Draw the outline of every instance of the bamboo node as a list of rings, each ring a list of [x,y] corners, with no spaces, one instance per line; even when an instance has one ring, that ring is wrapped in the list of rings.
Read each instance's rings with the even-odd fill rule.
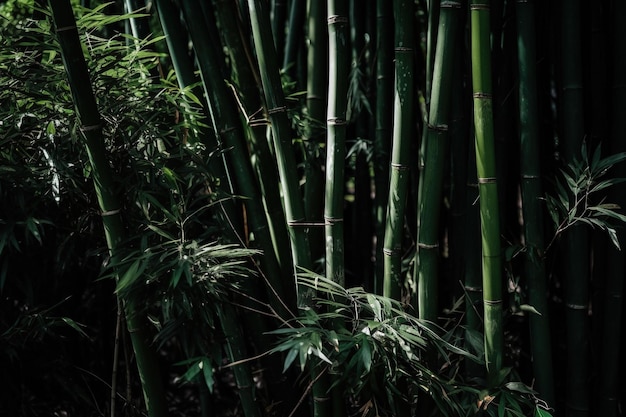
[[[326,120],[329,125],[333,125],[340,126],[347,125],[347,121],[345,119],[339,118],[330,118]]]
[[[464,288],[467,292],[478,293],[482,292],[482,287],[464,286]]]
[[[440,5],[440,8],[461,8],[461,2],[459,1],[450,0],[448,1],[442,1]]]
[[[443,124],[435,125],[428,123],[427,126],[428,129],[433,130],[439,132],[447,132],[448,130],[448,126],[447,124]]]
[[[71,25],[73,26],[67,26],[61,27],[56,29],[56,32],[61,32],[71,30],[77,30],[77,26],[75,25]]]
[[[485,10],[489,11],[490,9],[490,5],[488,4],[471,4],[470,6],[470,10]]]
[[[101,129],[103,124],[99,123],[95,125],[93,125],[83,126],[79,129],[83,132],[91,131]]]
[[[331,398],[328,397],[314,396],[313,398],[314,402],[318,402],[319,403],[327,401]]]
[[[337,218],[329,217],[325,216],[325,225],[332,225],[337,223],[341,223],[345,220],[342,218]]]
[[[483,178],[479,178],[478,181],[479,184],[493,184],[497,183],[497,178],[495,177],[487,177]]]
[[[573,304],[567,303],[566,306],[571,309],[576,310],[584,310],[588,309],[588,307],[587,305],[577,304]]]
[[[290,227],[318,227],[325,226],[325,222],[313,221],[307,222],[306,220],[302,219],[300,220],[291,220],[287,221],[287,225]]]
[[[501,300],[483,300],[484,305],[489,306],[498,306],[502,305],[503,301]]]
[[[473,98],[480,99],[490,99],[492,98],[492,94],[491,93],[481,92],[476,92],[474,93],[473,94]]]
[[[385,248],[383,248],[383,254],[387,256],[393,256],[397,251],[393,249]]]
[[[340,23],[346,23],[348,22],[348,18],[345,16],[336,15],[332,15],[327,18],[328,25]]]
[[[287,107],[285,106],[279,106],[281,107],[271,108],[273,109],[268,109],[268,114],[270,115],[287,111]]]
[[[538,175],[522,175],[522,179],[539,179],[542,178]]]
[[[405,171],[409,169],[409,166],[407,165],[395,163],[392,162],[391,164],[391,168],[400,171]]]
[[[420,248],[427,249],[435,249],[439,247],[439,245],[438,243],[434,244],[418,243],[418,245],[416,245]]]
[[[121,211],[121,209],[116,209],[112,210],[102,211],[100,214],[102,217],[116,215],[120,213]]]
[[[394,48],[395,53],[396,52],[403,53],[411,53],[413,52],[413,48],[407,47],[398,46]]]

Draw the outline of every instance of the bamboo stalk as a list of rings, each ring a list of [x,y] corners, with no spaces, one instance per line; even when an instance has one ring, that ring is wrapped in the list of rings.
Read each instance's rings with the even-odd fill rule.
[[[522,202],[526,251],[524,268],[528,284],[529,302],[539,314],[530,314],[530,339],[535,389],[548,405],[555,406],[554,379],[553,373],[551,339],[547,300],[547,280],[544,261],[544,248],[545,250],[541,173],[540,163],[539,122],[536,73],[534,2],[518,1],[516,5],[519,76],[520,163]]]
[[[388,200],[389,182],[390,147],[392,134],[392,109],[389,104],[393,98],[393,57],[392,53],[394,41],[394,35],[390,29],[393,17],[392,3],[387,0],[377,0],[376,5],[377,20],[376,25],[376,81],[375,134],[373,149],[374,157],[375,202],[374,200],[376,241],[376,267],[374,283],[374,293],[383,294],[384,261],[383,252],[386,219],[386,209]]]
[[[298,178],[294,175],[297,171],[292,148],[291,132],[276,57],[276,53],[272,41],[270,27],[269,11],[266,3],[260,0],[248,0],[249,9],[253,32],[254,42],[260,69],[267,110],[271,125],[285,207],[285,211],[291,241],[294,264],[296,271],[300,268],[311,269],[312,265],[308,239],[306,231],[304,207],[299,189]],[[299,306],[307,305],[312,293],[303,286],[298,286],[296,282],[298,301]]]
[[[406,0],[394,0],[393,7],[395,23],[395,75],[394,100],[393,138],[389,188],[384,245],[384,271],[383,294],[388,297],[399,299],[404,285],[401,268],[402,248],[402,240],[404,232],[404,215],[408,188],[410,152],[414,119],[414,46],[415,38],[414,33],[413,2]]]
[[[325,226],[326,256],[326,276],[333,281],[345,286],[344,269],[344,250],[343,237],[344,227],[343,223],[344,201],[344,166],[346,155],[346,113],[347,109],[349,35],[348,30],[347,5],[346,0],[328,0],[329,62],[328,106],[327,115],[327,148],[326,171],[325,204],[324,212]]]
[[[414,271],[417,284],[417,295],[416,299],[419,318],[436,322],[438,311],[438,304],[437,300],[440,256],[439,237],[439,226],[443,191],[444,169],[449,149],[448,127],[450,120],[452,81],[456,53],[457,33],[459,29],[462,3],[458,1],[446,1],[441,3],[438,37],[434,65],[434,73],[426,137],[423,146],[425,152],[423,170],[420,176],[420,197],[417,222],[418,226],[416,265]]]
[[[326,20],[327,14],[327,5],[325,1],[315,0],[308,0],[308,10],[307,84],[306,107],[307,122],[304,132],[303,138],[305,157],[304,166],[305,174],[304,195],[306,218],[313,220],[323,218],[324,204],[324,175],[322,167],[323,161],[323,155],[322,146],[325,142],[325,124],[327,103],[328,63],[328,28]],[[309,234],[313,262],[324,257],[324,231],[320,228],[311,228]]]
[[[89,157],[96,192],[101,212],[107,245],[111,256],[111,264],[117,264],[120,247],[125,235],[121,211],[122,206],[116,191],[111,168],[107,159],[102,130],[102,123],[90,80],[70,0],[55,0],[50,2],[55,27],[61,48],[63,60],[74,102],[80,121],[81,131]],[[123,303],[128,327],[140,377],[147,411],[150,417],[163,417],[169,415],[156,352],[150,345],[149,325],[146,318],[137,313],[136,300],[127,298]]]
[[[502,367],[503,347],[501,253],[500,244],[500,225],[493,125],[490,36],[490,13],[489,0],[470,0],[472,68],[476,160],[480,201],[480,209],[483,263],[482,261],[485,356],[489,385],[495,385]]]
[[[626,273],[626,266],[623,252],[610,245],[607,256],[607,273],[602,305],[604,309],[600,348],[600,376],[599,400],[597,404],[597,415],[605,417],[614,417],[619,415],[620,381],[620,367],[615,364],[620,362],[620,355],[623,333],[623,307],[624,277]],[[610,116],[611,153],[617,153],[626,151],[623,134],[626,129],[626,120],[623,116],[623,111],[626,107],[626,84],[623,80],[626,69],[626,45],[621,42],[614,42],[611,50],[613,61],[610,104],[612,109]],[[626,4],[622,2],[615,2],[613,10],[613,39],[622,39],[626,34],[626,27],[623,23],[626,18]],[[616,203],[622,208],[626,207],[625,188],[623,184],[615,184],[610,195],[610,201]],[[626,167],[621,163],[615,167],[614,176],[618,178],[626,178]],[[626,232],[618,229],[618,239],[623,244],[626,240]]]
[[[589,407],[589,354],[588,347],[589,333],[588,329],[589,277],[589,263],[588,232],[583,226],[575,225],[562,236],[565,243],[563,255],[566,259],[563,270],[564,298],[566,309],[567,370],[566,374],[566,403],[568,414],[573,417],[583,417],[588,415]],[[573,0],[562,8],[561,22],[562,80],[563,162],[568,165],[580,158],[584,134],[582,75],[582,58],[581,43],[582,5],[580,0]]]

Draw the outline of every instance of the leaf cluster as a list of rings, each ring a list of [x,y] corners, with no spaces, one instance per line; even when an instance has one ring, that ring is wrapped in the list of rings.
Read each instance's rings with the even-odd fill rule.
[[[286,327],[270,332],[279,337],[279,342],[271,352],[285,354],[284,371],[297,364],[303,372],[307,367],[317,367],[333,377],[333,386],[341,390],[344,398],[351,398],[353,407],[364,416],[395,415],[398,404],[405,403],[414,408],[425,396],[434,401],[439,412],[446,416],[471,416],[477,413],[497,417],[520,417],[534,413],[538,416],[545,417],[551,415],[537,398],[535,392],[519,381],[511,368],[504,369],[495,388],[489,389],[464,380],[461,370],[461,359],[479,362],[483,359],[455,345],[460,339],[455,339],[433,323],[423,321],[410,314],[400,302],[355,288],[346,289],[322,276],[307,272],[299,275],[299,283],[317,291],[314,306],[304,311]],[[481,347],[474,349],[480,354]]]
[[[606,192],[608,188],[626,181],[626,178],[616,178],[608,175],[611,169],[617,164],[626,160],[626,153],[619,153],[602,158],[600,147],[596,148],[592,155],[589,155],[585,144],[583,144],[581,159],[576,160],[566,167],[560,170],[560,176],[555,179],[555,195],[546,195],[546,201],[550,216],[555,227],[554,237],[547,248],[549,248],[558,236],[571,227],[578,224],[585,224],[591,227],[603,230],[607,233],[615,247],[620,248],[616,230],[616,225],[626,223],[626,216],[620,212],[621,207],[617,204],[606,201]]]

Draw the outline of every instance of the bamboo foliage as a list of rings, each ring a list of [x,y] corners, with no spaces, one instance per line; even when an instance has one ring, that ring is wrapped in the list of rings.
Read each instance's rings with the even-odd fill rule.
[[[50,2],[56,32],[61,46],[62,56],[74,102],[80,121],[80,130],[85,142],[93,175],[94,185],[98,198],[106,239],[112,262],[116,264],[120,247],[125,235],[122,219],[122,206],[117,194],[113,173],[106,158],[107,153],[104,146],[103,127],[96,101],[89,79],[88,69],[84,57],[72,8],[69,0],[56,0]],[[150,417],[168,416],[168,411],[156,352],[151,345],[147,319],[136,313],[137,299],[122,300],[143,390],[147,410]],[[119,271],[121,275],[127,271]]]
[[[489,2],[478,0],[472,0],[470,5],[473,101],[474,105],[475,146],[480,202],[482,249],[483,260],[482,265],[483,286],[485,359],[490,385],[496,384],[502,367],[503,351],[502,282],[498,192],[496,179],[495,150],[493,127],[490,43],[489,33],[490,21],[490,13]]]

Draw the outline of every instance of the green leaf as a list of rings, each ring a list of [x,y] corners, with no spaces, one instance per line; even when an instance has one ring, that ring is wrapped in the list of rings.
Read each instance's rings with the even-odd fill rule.
[[[371,348],[368,341],[364,340],[361,347],[359,351],[361,359],[361,362],[367,373],[369,373],[371,369],[372,361],[372,355]]]
[[[542,315],[536,308],[528,304],[521,304],[520,307],[521,310],[527,312],[528,312],[539,315],[540,316]]]
[[[213,393],[214,379],[213,370],[211,362],[209,358],[204,358],[199,365],[203,372],[204,380],[210,393]]]
[[[534,417],[553,417],[551,413],[544,409],[538,406],[535,407],[535,412]]]
[[[292,348],[288,353],[285,359],[283,369],[283,373],[285,373],[291,365],[297,356],[298,354],[298,349]]]
[[[75,330],[80,334],[83,336],[88,337],[88,336],[83,330],[78,323],[71,319],[63,316],[62,321],[64,322]]]
[[[513,381],[514,382],[509,382],[505,384],[505,387],[510,390],[526,394],[530,394],[535,395],[536,393],[535,391],[531,389],[526,385],[521,382]]]
[[[148,228],[163,237],[164,237],[170,241],[176,241],[177,239],[172,235],[162,229],[157,227],[153,225],[148,225]]]

